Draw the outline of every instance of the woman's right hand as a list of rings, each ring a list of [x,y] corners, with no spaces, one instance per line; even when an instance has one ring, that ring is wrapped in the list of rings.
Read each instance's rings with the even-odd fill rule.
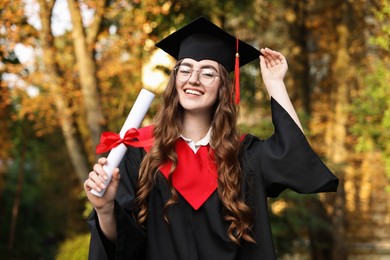
[[[107,213],[113,209],[114,201],[117,191],[120,177],[118,167],[114,170],[111,181],[108,185],[106,190],[103,196],[99,197],[91,193],[92,189],[99,192],[105,188],[106,188],[103,181],[107,179],[107,175],[102,167],[107,163],[107,158],[103,157],[97,160],[99,161],[93,166],[93,170],[89,173],[89,177],[84,183],[84,189],[89,200],[92,204],[98,214],[103,212],[103,214]]]

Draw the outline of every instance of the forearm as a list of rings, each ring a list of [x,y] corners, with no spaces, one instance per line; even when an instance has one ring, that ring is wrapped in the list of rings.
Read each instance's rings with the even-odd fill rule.
[[[107,239],[111,241],[111,242],[115,242],[116,240],[117,234],[117,230],[116,226],[117,226],[116,220],[114,212],[114,204],[112,204],[103,209],[96,209],[97,217],[98,215],[99,225],[101,230]]]
[[[283,80],[275,80],[271,81],[265,82],[266,88],[269,95],[271,97],[277,101],[288,113],[292,118],[299,128],[303,131],[302,125],[290,99],[284,83]]]

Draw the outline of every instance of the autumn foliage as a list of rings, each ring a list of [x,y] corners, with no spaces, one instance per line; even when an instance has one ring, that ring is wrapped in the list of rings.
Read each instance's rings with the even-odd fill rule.
[[[350,246],[364,244],[368,249],[390,238],[380,230],[389,230],[388,210],[375,203],[389,204],[390,148],[390,55],[389,30],[390,4],[384,0],[357,1],[321,0],[287,1],[245,0],[241,1],[223,0],[198,1],[110,0],[0,0],[0,170],[0,231],[0,255],[18,257],[53,258],[58,249],[66,256],[75,243],[84,244],[86,231],[82,185],[96,157],[94,150],[102,130],[119,131],[141,88],[145,87],[144,77],[158,77],[145,69],[156,52],[155,43],[172,31],[202,14],[230,32],[258,47],[268,47],[279,50],[287,57],[289,68],[286,83],[291,97],[304,123],[305,130],[312,145],[341,180],[338,194],[305,199],[289,194],[271,203],[274,234],[279,255],[303,251],[314,259],[344,259],[348,256],[367,253]],[[241,129],[266,138],[272,131],[269,115],[268,99],[261,84],[258,61],[242,70]],[[57,22],[65,16],[69,17],[68,26],[60,31]],[[170,71],[170,66],[162,65],[152,68],[163,75]],[[158,97],[148,114],[147,121],[153,116],[158,106]],[[153,90],[158,96],[161,90],[161,84]],[[49,244],[49,250],[43,250],[45,244]],[[59,244],[69,238],[68,243]]]

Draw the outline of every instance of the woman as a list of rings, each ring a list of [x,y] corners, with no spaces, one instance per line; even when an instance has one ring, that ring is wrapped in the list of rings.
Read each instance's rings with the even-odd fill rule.
[[[99,158],[84,185],[85,191],[95,210],[89,220],[91,231],[90,259],[157,259],[161,260],[224,259],[276,259],[267,212],[267,197],[277,197],[284,189],[289,188],[301,193],[336,191],[339,182],[310,147],[303,133],[300,122],[288,96],[283,80],[288,67],[284,56],[278,52],[266,48],[259,51],[247,44],[238,40],[207,20],[201,17],[164,39],[156,45],[178,60],[163,96],[163,102],[152,126],[139,129],[139,140],[154,138],[152,147],[135,148],[130,146],[118,170],[114,170],[112,182],[106,188],[102,182],[106,177],[103,167],[107,158]],[[263,141],[252,135],[239,135],[237,128],[237,107],[232,98],[238,95],[239,87],[234,88],[228,74],[234,70],[237,78],[239,64],[244,65],[259,56],[263,80],[271,99],[271,105],[275,133],[268,139]],[[102,198],[92,195],[91,189],[99,190],[108,188]]]

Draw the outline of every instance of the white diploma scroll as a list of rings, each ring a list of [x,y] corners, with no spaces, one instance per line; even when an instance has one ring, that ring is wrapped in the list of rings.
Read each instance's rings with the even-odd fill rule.
[[[152,92],[142,89],[137,98],[119,134],[122,139],[125,134],[129,129],[134,128],[139,128],[155,96]],[[106,187],[107,187],[111,180],[114,169],[118,167],[123,157],[127,150],[126,144],[120,144],[112,149],[109,153],[107,157],[107,163],[103,167],[108,177],[108,178],[104,183]],[[101,197],[104,195],[105,189],[100,192],[94,190],[90,191],[95,195]]]

